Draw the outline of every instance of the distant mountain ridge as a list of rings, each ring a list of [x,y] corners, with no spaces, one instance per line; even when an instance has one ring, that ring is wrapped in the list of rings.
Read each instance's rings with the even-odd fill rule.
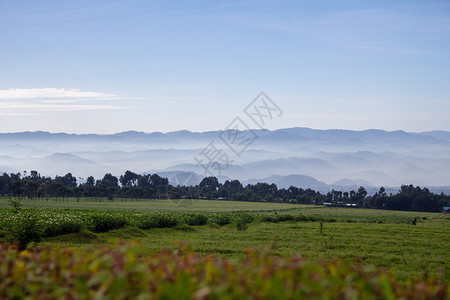
[[[407,138],[413,140],[419,140],[423,141],[432,139],[446,142],[450,142],[450,131],[444,131],[407,132],[400,130],[392,131],[388,131],[377,129],[371,129],[358,131],[341,129],[314,129],[303,127],[293,127],[274,130],[260,129],[252,129],[255,133],[281,139],[285,138],[290,139],[293,137],[312,138],[340,139],[345,138],[356,139],[375,138],[383,140],[392,140],[400,138]],[[187,130],[174,131],[165,133],[159,132],[146,132],[130,130],[112,134],[97,134],[93,133],[87,134],[77,134],[60,132],[56,133],[52,133],[45,131],[37,131],[33,132],[29,131],[6,133],[0,133],[0,139],[9,138],[38,138],[67,139],[80,138],[119,139],[123,138],[132,139],[174,137],[172,138],[189,137],[198,137],[202,136],[211,137],[219,134],[223,131],[216,131],[194,132]]]
[[[51,133],[42,131],[32,132],[0,133],[0,171],[13,172],[35,169],[47,176],[63,175],[69,172],[83,178],[90,175],[100,179],[106,172],[119,176],[128,169],[138,173],[161,172],[193,172],[199,177],[205,176],[204,169],[194,158],[199,157],[204,149],[212,142],[221,151],[230,157],[231,164],[217,177],[223,178],[238,179],[244,182],[250,182],[255,179],[273,180],[282,185],[297,181],[305,187],[322,184],[326,187],[343,185],[354,186],[363,183],[373,186],[398,186],[402,184],[413,184],[423,186],[450,186],[450,131],[409,132],[401,131],[387,131],[373,129],[358,131],[336,129],[322,130],[300,127],[274,130],[252,130],[258,136],[240,155],[236,155],[220,137],[221,131],[192,132],[185,130],[164,133],[160,132],[150,132],[126,131],[113,134],[81,134]]]

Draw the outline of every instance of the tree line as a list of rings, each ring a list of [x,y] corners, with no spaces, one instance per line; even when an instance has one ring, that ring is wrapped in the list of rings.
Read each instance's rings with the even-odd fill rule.
[[[211,199],[258,202],[277,202],[307,204],[324,204],[336,206],[346,206],[392,210],[435,212],[442,211],[444,206],[450,206],[450,196],[443,193],[439,194],[432,193],[426,188],[410,185],[402,185],[397,193],[388,195],[382,186],[374,195],[369,195],[364,187],[354,190],[344,192],[335,190],[325,193],[309,189],[304,189],[293,186],[287,188],[278,188],[276,184],[261,183],[244,185],[238,180],[228,180],[221,184],[216,177],[204,177],[199,184],[194,186],[170,185],[168,179],[157,174],[149,174],[143,175],[127,171],[119,178],[107,172],[102,179],[96,179],[91,175],[80,183],[71,173],[53,178],[42,176],[35,170],[28,172],[7,174],[3,173],[0,177],[0,196],[27,197],[31,199],[47,199],[51,198],[62,200],[72,197],[76,197],[78,201],[82,198],[92,201],[101,201],[105,198],[113,202],[115,198],[126,199],[153,199],[157,198],[172,199],[186,198],[191,199]]]

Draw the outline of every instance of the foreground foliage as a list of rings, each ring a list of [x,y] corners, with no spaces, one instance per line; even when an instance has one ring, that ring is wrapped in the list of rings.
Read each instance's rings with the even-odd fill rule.
[[[116,245],[112,248],[106,246],[87,249],[67,248],[37,248],[21,251],[10,245],[0,243],[0,298],[13,299],[30,298],[65,299],[136,299],[297,299],[302,298],[317,299],[448,299],[450,290],[448,284],[449,274],[442,274],[438,277],[417,279],[406,282],[398,281],[382,270],[367,269],[359,263],[347,264],[336,261],[317,263],[297,257],[278,258],[251,250],[246,250],[246,257],[241,264],[233,264],[226,260],[210,256],[199,256],[189,252],[182,243],[176,251],[165,251],[149,256],[139,256],[134,254],[132,245]]]

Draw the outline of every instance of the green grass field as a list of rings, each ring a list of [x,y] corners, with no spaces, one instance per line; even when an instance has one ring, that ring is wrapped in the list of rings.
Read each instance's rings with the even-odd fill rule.
[[[232,224],[218,228],[207,226],[196,226],[188,229],[184,228],[157,228],[146,230],[140,230],[136,228],[115,230],[105,233],[100,233],[92,237],[85,239],[76,234],[63,237],[48,238],[47,243],[79,245],[94,243],[113,243],[120,239],[139,240],[141,245],[134,249],[140,254],[148,255],[159,251],[164,248],[176,249],[179,241],[184,241],[193,248],[195,252],[203,255],[210,254],[222,256],[234,259],[242,259],[246,248],[264,249],[270,253],[279,256],[299,255],[305,257],[315,259],[327,259],[334,258],[354,263],[355,259],[360,260],[365,264],[385,268],[400,279],[406,279],[421,276],[425,274],[435,274],[441,269],[449,269],[450,263],[448,252],[450,241],[447,228],[439,226],[439,222],[432,226],[419,225],[415,227],[405,224],[347,223],[324,223],[321,234],[319,222],[294,222],[290,221],[277,223],[253,222],[246,231],[238,231]]]
[[[115,199],[113,203],[103,198],[101,202],[96,201],[90,202],[85,198],[80,198],[78,202],[76,198],[67,198],[63,201],[56,201],[53,197],[46,200],[44,199],[35,201],[24,199],[22,202],[24,207],[31,207],[35,206],[40,208],[81,209],[127,210],[146,211],[167,211],[190,212],[223,212],[246,211],[258,212],[261,211],[274,211],[291,210],[297,208],[303,208],[308,207],[304,205],[280,203],[250,202],[243,202],[233,201],[178,199],[173,200],[163,199],[140,200],[132,199]],[[0,208],[8,208],[10,203],[4,198],[0,198]]]
[[[221,227],[210,224],[199,226],[176,226],[172,228],[153,228],[144,230],[134,227],[113,230],[102,233],[89,233],[83,232],[45,238],[41,245],[69,245],[82,248],[88,245],[112,244],[120,240],[139,241],[133,251],[141,255],[150,255],[164,248],[176,249],[180,241],[185,241],[196,253],[227,257],[233,261],[242,260],[246,248],[264,249],[271,254],[279,256],[299,255],[314,260],[339,259],[354,265],[355,261],[362,261],[365,265],[385,268],[400,279],[408,279],[429,274],[437,275],[441,270],[449,270],[450,260],[448,253],[450,246],[450,236],[448,232],[450,221],[450,216],[439,213],[406,212],[348,208],[335,208],[318,206],[268,203],[256,203],[204,200],[200,200],[188,206],[176,205],[169,200],[160,200],[125,202],[87,202],[70,199],[66,202],[44,201],[23,201],[24,207],[53,208],[60,208],[65,215],[80,214],[84,211],[113,212],[117,214],[127,214],[130,219],[139,211],[150,214],[163,210],[174,216],[190,213],[222,213],[232,216],[232,223]],[[290,221],[274,223],[261,221],[264,216],[281,216],[286,214],[297,216],[311,216],[323,218],[327,221]],[[244,211],[255,217],[247,230],[239,231],[236,227],[236,220]],[[0,203],[3,212],[7,211],[8,203],[3,199]],[[415,218],[419,219],[416,227],[408,223]]]

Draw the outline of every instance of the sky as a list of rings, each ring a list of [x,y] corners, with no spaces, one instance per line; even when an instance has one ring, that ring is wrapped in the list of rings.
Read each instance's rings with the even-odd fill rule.
[[[0,132],[39,131],[78,133],[113,133],[131,130],[150,132],[166,132],[179,130],[204,131],[226,129],[238,116],[251,128],[257,127],[244,112],[262,90],[281,111],[263,125],[269,129],[296,127],[362,130],[370,128],[419,132],[433,130],[450,130],[450,1],[442,1],[148,1],[138,0],[116,1],[30,1],[0,0]]]

